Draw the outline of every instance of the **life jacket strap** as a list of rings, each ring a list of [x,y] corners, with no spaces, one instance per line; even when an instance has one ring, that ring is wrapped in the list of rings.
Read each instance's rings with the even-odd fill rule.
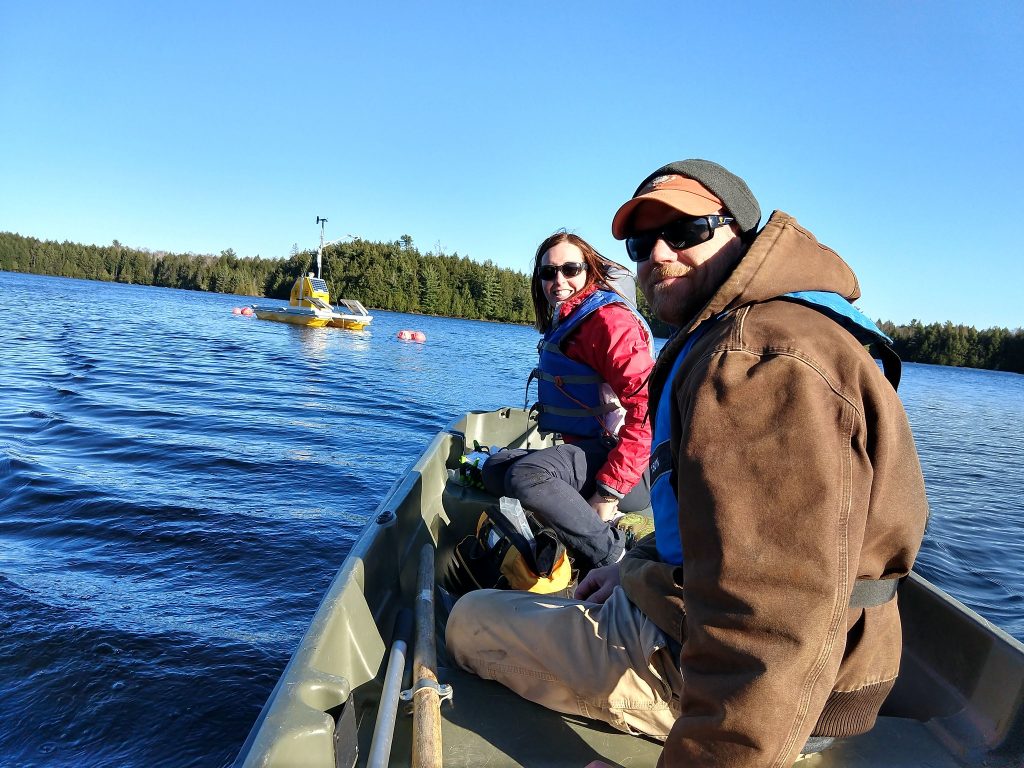
[[[872,356],[881,361],[885,377],[888,380],[896,391],[901,379],[902,362],[895,350],[889,345],[882,342],[878,342],[869,346]]]
[[[530,385],[540,372],[539,368],[534,368],[531,372],[526,382],[524,402],[524,410],[529,404],[529,395]],[[531,412],[534,410],[531,407]]]
[[[535,367],[528,377],[525,388],[524,403],[524,409],[529,407],[530,386],[534,380],[542,380],[551,382],[560,388],[562,384],[583,384],[604,382],[599,375],[571,375],[557,376],[546,373]],[[531,410],[538,410],[539,403],[535,403]],[[555,409],[549,409],[548,413],[555,413]],[[574,410],[570,415],[579,415]],[[599,411],[603,413],[607,411]]]
[[[536,403],[532,409],[540,413],[546,413],[559,416],[575,417],[586,416],[598,416],[618,409],[619,405],[613,402],[609,402],[592,408],[579,408],[573,409],[550,406],[546,406],[540,403]]]
[[[574,384],[603,383],[604,379],[599,375],[555,375],[544,372],[539,369],[535,369],[531,374],[531,380],[534,378],[555,383],[556,385],[565,384]]]

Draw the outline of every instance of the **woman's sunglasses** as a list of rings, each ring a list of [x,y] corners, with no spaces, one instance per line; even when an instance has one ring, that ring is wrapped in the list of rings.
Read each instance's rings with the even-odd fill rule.
[[[567,262],[560,265],[543,265],[538,268],[538,275],[542,281],[554,281],[559,271],[567,278],[573,278],[586,271],[588,266],[583,262]]]
[[[716,228],[733,223],[735,218],[719,215],[711,215],[703,217],[679,219],[657,230],[652,230],[626,239],[627,254],[633,262],[642,262],[649,259],[656,243],[660,239],[675,250],[684,250],[711,239]]]

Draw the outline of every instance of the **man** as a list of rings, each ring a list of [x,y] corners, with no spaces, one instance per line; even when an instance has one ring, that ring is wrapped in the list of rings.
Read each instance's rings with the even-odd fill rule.
[[[459,663],[553,709],[597,718],[665,740],[662,766],[789,766],[802,751],[869,730],[898,673],[902,636],[894,586],[913,564],[928,516],[924,485],[909,425],[894,388],[897,361],[883,352],[891,384],[865,349],[864,341],[881,341],[872,324],[848,303],[860,297],[856,276],[842,260],[784,213],[775,212],[759,233],[760,208],[744,181],[712,162],[688,159],[652,173],[615,215],[611,229],[637,263],[640,284],[657,317],[680,328],[660,354],[649,386],[654,428],[651,471],[656,530],[617,565],[591,571],[576,591],[581,602],[542,600],[511,593],[473,593],[455,606],[448,627],[449,648]]]

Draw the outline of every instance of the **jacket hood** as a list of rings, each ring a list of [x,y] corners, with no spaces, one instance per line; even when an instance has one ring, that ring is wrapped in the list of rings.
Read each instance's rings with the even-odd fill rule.
[[[860,297],[859,285],[853,270],[831,249],[819,243],[813,235],[798,224],[795,218],[781,211],[775,211],[738,263],[733,271],[687,328],[691,329],[708,317],[749,304],[766,301],[794,291],[829,291],[839,294],[851,302]]]

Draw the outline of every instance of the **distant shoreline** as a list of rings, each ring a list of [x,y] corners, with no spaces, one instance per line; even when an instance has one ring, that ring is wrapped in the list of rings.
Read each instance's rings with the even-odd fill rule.
[[[482,264],[457,255],[420,253],[406,236],[396,242],[384,243],[358,240],[330,245],[324,249],[322,275],[328,284],[331,296],[357,299],[374,310],[529,326],[535,322],[528,275],[486,262]],[[286,259],[240,258],[229,249],[215,257],[161,253],[126,248],[115,241],[109,247],[47,241],[0,231],[0,270],[14,272],[195,290],[248,297],[287,300],[296,275],[307,272],[315,255],[311,251],[299,252]],[[993,328],[982,330],[950,322],[925,324],[913,319],[908,325],[879,320],[878,325],[893,341],[893,348],[903,361],[1024,373],[1024,329]],[[653,317],[642,299],[639,308],[658,338],[667,338],[673,329]]]

